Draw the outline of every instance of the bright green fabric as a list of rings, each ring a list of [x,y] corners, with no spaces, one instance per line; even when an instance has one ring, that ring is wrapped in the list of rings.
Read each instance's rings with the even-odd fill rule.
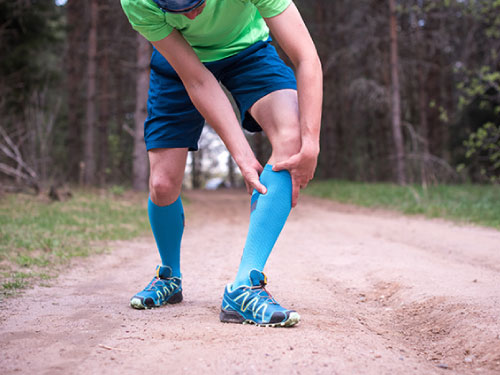
[[[163,12],[153,0],[121,0],[122,6],[133,28],[150,41],[158,41],[169,35],[174,28],[178,30],[192,47],[202,62],[219,60],[233,55],[259,41],[269,38],[269,31],[262,17],[266,18],[276,16],[285,10],[292,0],[206,0],[206,5],[202,13],[192,20],[181,14]]]

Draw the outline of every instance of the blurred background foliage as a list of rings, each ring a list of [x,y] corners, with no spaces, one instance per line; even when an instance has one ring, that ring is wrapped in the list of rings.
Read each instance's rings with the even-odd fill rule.
[[[401,182],[401,173],[405,182],[425,185],[444,183],[498,183],[500,172],[500,0],[361,0],[355,2],[344,0],[296,0],[316,44],[323,64],[325,88],[321,148],[317,178],[370,182]],[[148,169],[147,162],[134,156],[145,152],[139,148],[144,110],[143,99],[148,86],[143,83],[147,69],[139,58],[150,51],[131,28],[117,1],[98,1],[0,0],[0,182],[3,190],[12,191],[24,190],[39,191],[63,184],[102,186],[124,185],[146,188],[148,183],[135,183],[137,179],[147,179],[147,173],[136,173],[137,168]],[[209,134],[201,142],[201,151],[191,155],[187,172],[189,185],[199,187],[215,176],[237,185],[237,169],[228,155],[221,152],[217,137]],[[269,153],[269,146],[264,135],[248,135],[258,157],[263,162]],[[398,154],[394,136],[394,92],[399,100],[402,155]],[[391,29],[397,37],[397,64],[391,64]],[[398,88],[391,77],[394,70],[399,78]],[[404,168],[401,172],[395,167],[399,161]],[[395,13],[390,12],[391,1],[395,4]]]

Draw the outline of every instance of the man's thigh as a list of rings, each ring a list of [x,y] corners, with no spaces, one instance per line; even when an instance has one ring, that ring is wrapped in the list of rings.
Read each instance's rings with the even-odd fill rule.
[[[275,91],[261,98],[251,107],[249,111],[270,138],[280,135],[282,136],[287,132],[294,133],[300,131],[298,102],[297,91],[288,89]]]

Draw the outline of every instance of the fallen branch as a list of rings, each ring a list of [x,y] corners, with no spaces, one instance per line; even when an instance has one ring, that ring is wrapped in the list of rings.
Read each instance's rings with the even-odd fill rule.
[[[37,192],[40,190],[38,174],[24,160],[18,146],[14,143],[12,139],[7,133],[3,127],[0,127],[0,134],[4,142],[0,142],[0,149],[6,156],[17,164],[16,168],[10,166],[4,163],[0,163],[0,172],[12,177],[23,180],[33,187]]]
[[[109,350],[116,350],[120,351],[131,352],[131,350],[124,349],[111,347],[103,344],[99,344],[98,346],[104,349]]]
[[[16,177],[24,180],[28,182],[32,181],[31,180],[31,177],[20,170],[3,163],[0,163],[0,172],[12,177]]]
[[[429,153],[424,155],[420,154],[416,154],[412,153],[414,154],[408,154],[405,156],[409,159],[417,160],[426,159],[431,162],[433,162],[438,165],[439,165],[454,177],[458,177],[458,174],[452,166],[443,159]]]
[[[133,137],[135,137],[135,134],[133,129],[126,124],[123,124],[123,131],[124,129],[126,133],[127,133]]]

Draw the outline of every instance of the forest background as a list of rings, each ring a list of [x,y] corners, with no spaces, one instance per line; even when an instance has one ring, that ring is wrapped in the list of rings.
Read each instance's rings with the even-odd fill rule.
[[[497,184],[500,177],[500,0],[356,0],[295,0],[318,48],[324,71],[324,100],[320,156],[316,178],[371,182],[387,182],[428,184],[465,182]],[[118,1],[0,0],[0,184],[5,191],[41,191],[65,184],[96,186],[129,186],[139,190],[147,190],[148,164],[142,137],[147,98],[150,45],[130,27]],[[224,168],[218,168],[220,145],[208,130],[201,142],[201,151],[191,154],[189,185],[199,188],[216,173],[234,184],[238,178],[231,158],[226,157]],[[270,147],[263,134],[247,135],[259,159],[264,162]]]

